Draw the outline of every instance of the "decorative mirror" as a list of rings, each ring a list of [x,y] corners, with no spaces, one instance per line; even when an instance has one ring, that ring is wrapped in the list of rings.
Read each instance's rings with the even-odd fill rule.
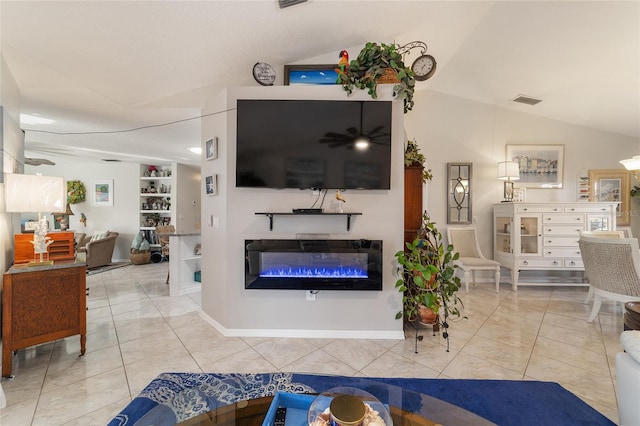
[[[447,224],[472,224],[472,219],[471,189],[472,167],[472,163],[447,163]]]

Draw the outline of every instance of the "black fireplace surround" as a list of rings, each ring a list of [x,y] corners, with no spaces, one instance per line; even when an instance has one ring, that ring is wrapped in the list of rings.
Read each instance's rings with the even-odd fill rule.
[[[282,239],[260,239],[258,240],[245,240],[245,289],[300,290],[359,290],[382,291],[382,240],[316,240]]]

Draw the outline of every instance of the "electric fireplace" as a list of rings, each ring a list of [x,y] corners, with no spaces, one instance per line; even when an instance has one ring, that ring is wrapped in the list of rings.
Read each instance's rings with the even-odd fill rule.
[[[307,240],[285,239],[260,239],[258,240],[245,240],[245,289],[353,290],[365,290],[382,291],[382,240]]]

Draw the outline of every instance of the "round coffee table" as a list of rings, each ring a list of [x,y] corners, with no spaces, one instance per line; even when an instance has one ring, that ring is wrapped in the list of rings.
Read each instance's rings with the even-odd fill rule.
[[[462,426],[466,425],[473,426],[495,425],[495,424],[475,414],[454,405],[430,396],[411,391],[400,387],[364,379],[356,386],[376,396],[381,401],[389,406],[394,425],[434,426],[442,424],[449,425],[453,424]],[[273,395],[259,398],[240,401],[199,415],[177,424],[181,426],[242,425],[262,425],[266,414],[273,399]]]

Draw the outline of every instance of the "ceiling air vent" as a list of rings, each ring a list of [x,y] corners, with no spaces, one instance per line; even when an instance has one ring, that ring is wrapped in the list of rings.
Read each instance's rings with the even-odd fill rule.
[[[541,102],[541,100],[531,97],[523,95],[518,95],[514,100],[513,98],[513,102],[523,103],[524,104],[531,105],[535,105]]]
[[[280,8],[282,9],[288,7],[298,4],[306,2],[308,0],[278,0]]]

